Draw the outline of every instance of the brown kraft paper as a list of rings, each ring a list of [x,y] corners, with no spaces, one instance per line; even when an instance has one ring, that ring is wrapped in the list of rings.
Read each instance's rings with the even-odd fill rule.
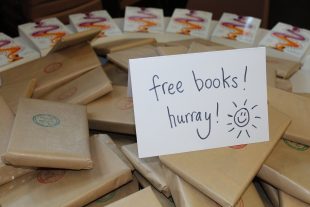
[[[105,73],[101,67],[97,67],[99,68],[94,69],[67,83],[54,90],[50,93],[43,97],[42,99],[47,100],[56,101],[75,104],[86,104],[112,91],[112,86],[110,81]]]
[[[286,79],[290,78],[292,75],[300,69],[301,65],[300,63],[293,61],[282,59],[268,56],[267,58],[266,56],[266,65],[268,70],[271,69],[277,70],[276,71],[276,73],[278,77]]]
[[[282,135],[289,124],[290,120],[288,117],[271,107],[269,107],[269,130],[270,140],[265,142],[214,149],[171,155],[161,156],[160,157],[161,162],[183,179],[216,202],[223,206],[234,206],[237,202],[260,168],[264,161],[270,153]]]
[[[160,46],[156,47],[156,48],[159,55],[170,55],[183,54],[187,53],[188,48],[184,46]]]
[[[163,207],[159,201],[156,197],[154,193],[150,187],[149,187],[130,195],[129,196],[122,199],[111,204],[106,206],[107,207],[147,207]]]
[[[296,143],[288,140],[282,139],[277,145],[268,158],[265,162],[258,174],[259,177],[272,185],[278,189],[291,195],[301,200],[302,201],[310,204],[310,165],[309,167],[310,159],[310,150],[308,146]]]
[[[110,42],[105,43],[97,45],[94,48],[95,50],[98,55],[105,55],[112,52],[115,52],[127,49],[144,45],[155,44],[156,44],[156,39],[152,38],[137,38],[133,39],[124,39],[116,41]]]
[[[166,179],[174,200],[177,207],[197,207],[195,206],[204,207],[220,207],[220,205],[199,191],[194,187],[190,184],[186,182],[181,178],[166,167],[163,167],[165,174]],[[251,183],[246,190],[235,206],[238,207],[265,207],[253,183]]]
[[[136,142],[135,144],[126,145],[121,148],[124,153],[134,166],[136,170],[140,172],[157,190],[161,192],[168,197],[172,196],[171,195],[170,191],[168,188],[164,175],[161,164],[158,157],[140,158],[138,156],[138,150]]]
[[[227,46],[221,45],[210,46],[203,44],[202,44],[198,42],[192,42],[191,45],[190,45],[187,53],[190,53],[205,52],[218,51],[225,50],[234,49],[232,48]]]
[[[291,81],[287,79],[276,78],[276,85],[275,87],[277,88],[288,92],[292,92],[292,88],[293,88]]]
[[[154,188],[150,182],[137,171],[134,171],[133,174],[134,177],[138,180],[139,184],[142,188],[151,187],[156,196],[162,205],[162,206],[167,207],[175,207],[175,205],[172,199],[172,197],[167,198],[164,194],[160,192],[155,188]]]
[[[288,116],[292,121],[285,133],[284,138],[303,144],[310,145],[310,128],[308,123],[310,122],[310,99],[306,97],[301,96],[286,92],[282,90],[270,87],[268,89],[268,100],[269,104]]]
[[[110,131],[108,132],[113,132],[129,134],[135,134],[135,128],[133,108],[133,102],[131,97],[127,97],[127,87],[119,86],[114,86],[112,92],[88,104],[87,105],[87,110],[89,123],[89,127],[92,129]]]
[[[24,98],[20,100],[10,139],[7,150],[3,157],[4,161],[7,163],[18,166],[41,167],[75,169],[88,169],[92,168],[92,161],[90,156],[89,143],[89,137],[86,110],[85,106],[31,99]]]
[[[189,48],[192,43],[195,42],[208,46],[216,46],[220,44],[213,42],[212,42],[208,40],[197,38],[192,38],[194,39],[189,39],[178,41],[174,41],[165,43],[166,46],[184,46],[188,48]]]
[[[292,196],[285,193],[281,191],[279,193],[280,203],[281,203],[280,207],[310,207],[310,205],[299,200]]]
[[[0,204],[4,207],[22,206],[41,207],[81,207],[112,191],[129,182],[132,178],[131,171],[105,144],[99,136],[94,136],[90,138],[90,142],[92,157],[94,161],[94,167],[90,170],[82,170],[78,171],[57,169],[53,170],[41,170],[27,177],[26,175],[12,182],[0,187]]]
[[[107,65],[103,65],[103,69],[111,81],[113,86],[115,85],[126,86],[127,88],[128,82],[128,73],[125,71],[121,69],[117,66],[113,64],[105,64]]]
[[[139,191],[139,186],[138,182],[134,177],[133,180],[130,182],[107,194],[101,197],[87,205],[84,207],[102,207],[109,204],[124,198],[130,195]]]
[[[4,101],[2,97],[0,95],[0,158],[6,152],[7,146],[9,142],[10,135],[14,120],[14,116],[13,112],[12,112]],[[0,185],[1,185],[10,181],[22,175],[32,171],[32,169],[22,168],[15,167],[7,165],[0,160]]]
[[[136,47],[128,49],[110,53],[107,56],[109,60],[122,68],[127,71],[128,71],[129,63],[129,59],[137,58],[141,58],[158,56],[158,54],[155,46],[151,45],[143,45],[145,46]]]
[[[280,205],[279,198],[279,194],[278,189],[277,189],[273,186],[263,181],[260,181],[260,183],[264,191],[267,195],[269,199],[274,207],[279,207]]]

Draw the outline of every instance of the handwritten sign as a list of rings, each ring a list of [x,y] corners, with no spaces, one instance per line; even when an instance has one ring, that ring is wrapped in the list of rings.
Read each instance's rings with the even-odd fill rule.
[[[266,61],[265,48],[242,49],[189,54],[133,59],[129,60],[137,138],[139,151],[139,157],[146,157],[205,149],[251,143],[269,141],[267,102],[266,69]]]

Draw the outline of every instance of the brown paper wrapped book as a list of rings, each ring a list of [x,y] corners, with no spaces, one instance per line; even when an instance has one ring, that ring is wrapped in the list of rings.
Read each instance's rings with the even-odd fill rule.
[[[10,139],[7,150],[3,158],[6,163],[18,166],[43,167],[72,169],[91,169],[93,164],[90,156],[89,143],[89,138],[86,109],[85,106],[45,101],[25,98],[20,100]]]
[[[138,182],[134,177],[133,180],[130,182],[111,192],[103,196],[87,205],[84,207],[102,207],[109,204],[124,198],[130,195],[139,191],[139,187]]]
[[[127,49],[144,45],[154,44],[156,43],[156,39],[152,38],[136,38],[132,39],[124,39],[116,41],[104,43],[102,44],[96,45],[94,48],[97,54],[101,55],[105,55],[112,52],[115,52]]]
[[[301,200],[302,201],[310,204],[310,169],[309,165],[310,161],[310,150],[308,146],[296,143],[283,139],[277,145],[271,154],[265,162],[258,174],[260,178],[271,184],[280,190],[289,194]]]
[[[218,51],[225,50],[234,49],[232,48],[227,46],[221,45],[207,46],[209,45],[202,44],[198,42],[193,42],[190,46],[187,53],[190,53],[205,52]]]
[[[163,167],[168,185],[171,191],[172,195],[177,207],[197,207],[195,206],[204,207],[220,207],[220,205],[202,193],[190,184],[185,181],[166,167]],[[235,206],[238,207],[265,207],[253,183],[251,183],[247,188]]]
[[[111,81],[113,86],[115,85],[126,86],[128,85],[128,73],[117,66],[113,64],[107,64],[103,66],[103,70],[104,70]]]
[[[231,206],[235,205],[260,168],[264,161],[270,153],[282,135],[289,124],[290,120],[288,117],[271,107],[269,107],[269,128],[270,140],[266,142],[230,147],[206,150],[172,155],[160,156],[162,163],[179,176],[216,202],[223,206]]]
[[[94,168],[90,170],[83,170],[79,171],[69,170],[41,170],[30,177],[26,175],[10,183],[4,185],[0,187],[0,204],[4,207],[22,206],[43,207],[81,207],[129,182],[132,178],[131,171],[105,144],[100,135],[91,137],[90,142],[92,157],[94,161]]]
[[[284,135],[284,138],[303,144],[310,145],[310,128],[308,123],[310,122],[310,98],[304,97],[278,89],[270,87],[268,89],[268,100],[269,104],[285,114],[292,120],[289,126]]]
[[[276,79],[276,85],[275,87],[282,90],[289,92],[292,92],[292,88],[293,88],[291,81],[287,79],[277,78]]]
[[[273,186],[263,181],[260,181],[261,185],[262,186],[264,191],[267,195],[269,199],[274,207],[279,207],[280,205],[279,198],[279,194],[278,189],[277,189]]]
[[[134,170],[133,175],[138,181],[141,187],[144,188],[151,187],[156,196],[162,205],[162,206],[167,207],[175,207],[175,205],[172,199],[172,197],[167,198],[164,194],[160,192],[155,188],[154,188],[150,182],[137,171],[135,171]]]
[[[146,188],[125,198],[115,202],[111,204],[106,206],[107,207],[147,207],[163,207],[160,203],[159,201],[154,194],[154,193],[150,187]]]
[[[296,198],[281,191],[279,191],[279,195],[280,203],[281,203],[280,207],[310,207],[310,204],[305,203],[297,199]]]
[[[268,56],[266,59],[267,62],[266,63],[267,69],[272,69],[276,70],[277,76],[281,78],[287,79],[300,69],[301,65],[300,63],[288,60],[271,57]]]
[[[111,83],[106,74],[101,67],[98,67],[67,83],[54,90],[50,93],[43,97],[42,99],[47,100],[63,102],[75,104],[86,104],[112,91],[112,87]]]
[[[97,31],[92,31],[92,33],[88,32],[80,34],[79,33],[70,35],[65,41],[59,43],[56,47],[63,48],[52,53],[46,56],[11,69],[12,70],[5,71],[0,74],[3,86],[19,83],[25,81],[29,81],[34,78],[37,80],[36,87],[34,91],[34,97],[40,97],[61,85],[79,76],[84,73],[101,65],[94,51],[88,43],[87,41],[93,38]]]
[[[184,46],[180,45],[182,46],[160,46],[156,48],[159,55],[170,55],[183,54],[187,53],[188,48]]]
[[[135,134],[135,128],[132,98],[127,97],[127,87],[119,86],[114,86],[113,91],[105,96],[94,101],[88,104],[87,105],[87,110],[89,123],[89,127],[92,129],[103,130],[111,132],[123,133],[128,134]]]
[[[134,166],[154,187],[168,197],[171,196],[170,190],[168,188],[161,165],[161,164],[158,157],[154,157],[144,158],[142,159],[138,157],[138,150],[136,142],[135,144],[126,145],[121,148],[124,153]]]
[[[9,141],[10,135],[14,120],[14,115],[7,105],[6,104],[1,96],[0,97],[0,185],[1,185],[14,179],[22,175],[32,171],[32,169],[22,168],[7,165],[2,162],[1,157],[6,151]]]
[[[190,39],[178,41],[174,41],[165,43],[166,46],[184,46],[188,48],[189,48],[192,43],[195,42],[208,46],[216,46],[220,44],[213,42],[212,42],[208,40],[197,38],[192,38],[194,39]]]
[[[276,79],[277,81],[276,73],[275,69],[269,68],[271,69],[267,69],[266,73],[267,77],[267,85],[271,87],[276,87]]]
[[[142,58],[149,57],[158,56],[158,54],[155,46],[151,45],[146,45],[144,46],[136,47],[128,49],[110,53],[107,56],[109,60],[127,71],[128,71],[129,63],[129,59],[136,58]]]

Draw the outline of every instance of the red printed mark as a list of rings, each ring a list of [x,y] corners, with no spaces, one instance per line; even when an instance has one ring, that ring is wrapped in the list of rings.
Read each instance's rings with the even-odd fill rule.
[[[71,97],[77,92],[78,88],[74,86],[75,87],[73,87],[69,89],[65,92],[61,94],[57,97],[57,100],[61,101]]]
[[[54,72],[58,70],[62,67],[63,64],[59,62],[55,63],[52,63],[46,66],[43,70],[44,72],[48,74]]]
[[[123,97],[125,98],[121,98],[117,103],[117,107],[122,110],[128,110],[133,108],[133,102],[132,98],[128,97]]]
[[[229,148],[236,149],[242,149],[246,147],[248,145],[246,144],[240,144],[242,145],[229,146]]]
[[[53,183],[58,181],[64,177],[65,175],[65,170],[43,170],[39,172],[37,176],[37,180],[39,183],[46,184]]]

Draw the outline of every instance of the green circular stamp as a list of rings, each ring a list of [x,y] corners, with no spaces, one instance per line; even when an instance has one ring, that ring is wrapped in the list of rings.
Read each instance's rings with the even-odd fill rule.
[[[34,115],[32,119],[34,123],[40,126],[45,127],[55,127],[60,124],[60,120],[55,116],[50,114],[36,114],[38,115]]]
[[[104,203],[112,199],[116,194],[116,193],[117,192],[113,191],[111,192],[106,195],[105,195],[102,197],[96,200],[96,203]]]
[[[291,140],[283,139],[284,143],[290,147],[296,150],[301,151],[305,151],[310,148],[308,147],[310,146],[305,145],[290,141]]]

